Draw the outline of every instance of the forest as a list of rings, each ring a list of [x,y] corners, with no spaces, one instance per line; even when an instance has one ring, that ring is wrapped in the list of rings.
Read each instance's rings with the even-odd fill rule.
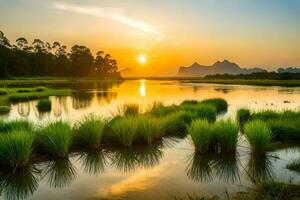
[[[88,47],[76,44],[68,51],[66,46],[58,42],[48,43],[50,42],[45,42],[39,39],[34,39],[31,44],[26,38],[21,37],[16,39],[14,43],[10,42],[1,30],[0,33],[0,78],[21,77],[33,77],[42,76],[65,77],[83,77],[104,78],[108,77],[121,78],[120,74],[118,71],[117,61],[110,56],[110,54],[106,54],[102,51],[97,52],[96,56],[93,55]]]

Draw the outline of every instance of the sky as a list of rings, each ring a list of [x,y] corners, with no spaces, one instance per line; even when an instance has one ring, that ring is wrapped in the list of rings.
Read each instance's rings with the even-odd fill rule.
[[[94,55],[98,50],[103,50],[118,60],[119,69],[131,76],[174,76],[180,66],[187,66],[196,62],[206,65],[210,65],[217,61],[226,59],[236,63],[243,67],[261,67],[271,70],[287,66],[300,66],[300,0],[294,0],[147,0],[14,0],[0,0],[0,30],[4,32],[10,41],[14,41],[19,37],[24,37],[31,41],[36,38],[50,42],[58,41],[70,47],[76,44],[84,45],[90,48]]]

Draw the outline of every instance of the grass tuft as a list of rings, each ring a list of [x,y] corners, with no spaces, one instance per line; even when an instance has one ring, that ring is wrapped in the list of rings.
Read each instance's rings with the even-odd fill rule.
[[[51,111],[51,101],[48,99],[40,99],[37,104],[37,106],[38,110],[43,112],[50,111]]]
[[[218,113],[227,111],[228,108],[228,104],[224,99],[220,98],[215,98],[211,99],[208,99],[201,101],[201,104],[211,105],[215,107],[217,112],[218,112]]]
[[[8,91],[6,89],[2,88],[0,88],[0,96],[3,95],[7,95],[8,93]]]
[[[240,125],[243,126],[246,122],[250,120],[251,116],[250,110],[249,109],[241,108],[243,109],[239,109],[237,112],[237,116],[236,118]]]
[[[159,118],[156,118],[149,115],[143,115],[145,116],[140,116],[136,119],[137,121],[137,133],[136,137],[137,143],[139,143],[152,144],[155,140],[162,139],[163,135],[163,127],[161,123]]]
[[[300,172],[300,159],[297,159],[292,161],[286,166],[287,168],[287,169],[295,171]]]
[[[68,153],[69,148],[72,142],[72,130],[68,123],[61,121],[56,121],[58,122],[53,122],[49,124],[41,130],[39,131],[37,140],[39,147],[40,147],[45,151],[51,155],[55,157],[60,157],[58,158],[66,157]]]
[[[199,120],[194,120],[188,128],[188,132],[190,135],[195,146],[197,152],[202,153],[207,153],[209,150],[211,146],[213,139],[214,135],[214,131],[213,127],[209,122],[208,120],[202,119],[203,120],[197,119]]]
[[[140,113],[140,108],[138,104],[125,104],[123,105],[118,107],[117,116],[132,116],[136,115]]]
[[[0,132],[5,133],[12,132],[10,131],[16,130],[20,130],[32,132],[33,130],[33,126],[29,121],[25,120],[13,120],[6,122],[0,121]]]
[[[221,148],[221,151],[228,153],[235,152],[238,140],[238,136],[239,128],[237,124],[230,120],[222,120],[215,123],[214,126],[215,135]]]
[[[85,117],[84,116],[83,120],[78,121],[76,125],[75,124],[74,140],[76,144],[81,144],[85,146],[90,148],[97,149],[100,147],[103,134],[104,126],[105,128],[105,123],[101,118],[94,115],[89,115]]]
[[[135,136],[136,136],[137,128],[136,118],[132,116],[126,116],[122,117],[119,117],[115,118],[111,121],[109,125],[112,131],[112,137],[119,143],[124,146],[129,147],[131,146]]]
[[[194,114],[196,118],[203,119],[207,119],[209,121],[214,121],[216,120],[216,116],[217,114],[216,109],[213,105],[199,104],[185,104],[180,106],[181,110],[188,111]]]
[[[269,126],[264,122],[260,120],[253,120],[255,121],[251,121],[245,124],[244,131],[245,134],[250,144],[252,149],[255,154],[262,154],[262,155],[270,148],[270,144],[272,136],[271,130]]]
[[[26,166],[28,163],[29,158],[32,152],[32,146],[34,138],[34,133],[23,130],[15,130],[10,132],[9,133],[0,135],[0,162],[14,168]]]

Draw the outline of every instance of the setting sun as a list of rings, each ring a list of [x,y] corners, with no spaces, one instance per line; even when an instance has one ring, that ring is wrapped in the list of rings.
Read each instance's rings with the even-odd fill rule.
[[[144,55],[139,55],[138,60],[140,64],[145,64],[147,61],[147,57]]]

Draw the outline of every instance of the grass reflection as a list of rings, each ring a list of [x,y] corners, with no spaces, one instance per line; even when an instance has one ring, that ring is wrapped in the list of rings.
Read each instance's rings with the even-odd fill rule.
[[[92,175],[95,175],[100,174],[105,172],[105,167],[107,164],[107,154],[106,156],[104,150],[100,149],[102,150],[94,150],[86,151],[80,154],[78,159],[81,163],[84,169],[85,173]]]
[[[43,170],[43,179],[45,178],[50,186],[50,187],[57,188],[62,188],[67,186],[73,182],[75,180],[77,173],[75,168],[69,159],[70,158],[61,158],[63,159],[59,159],[48,162]]]
[[[190,180],[197,182],[211,182],[215,177],[226,182],[235,182],[240,180],[240,173],[238,167],[239,162],[238,157],[234,154],[223,155],[213,153],[213,154],[204,154],[193,153],[189,158],[189,163],[186,169],[187,175]]]
[[[28,197],[34,193],[37,190],[38,186],[38,182],[41,172],[41,171],[34,166],[32,166],[34,165],[15,169],[2,169],[0,172],[0,192],[4,199],[9,199],[7,200],[14,199],[24,199]]]

